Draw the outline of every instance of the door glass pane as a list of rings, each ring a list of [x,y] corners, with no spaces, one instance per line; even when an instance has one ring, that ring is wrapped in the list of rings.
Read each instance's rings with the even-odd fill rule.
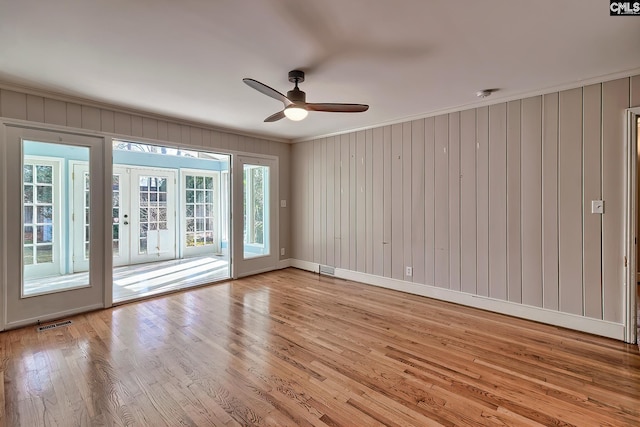
[[[90,215],[89,206],[90,196],[88,172],[76,177],[67,166],[72,162],[89,162],[89,149],[84,147],[29,141],[23,141],[22,187],[23,191],[22,220],[23,224],[22,245],[23,282],[22,295],[29,296],[60,291],[89,285],[88,273],[73,274],[73,264],[74,256],[89,260],[89,225]],[[74,232],[82,242],[83,251],[74,253]],[[81,210],[74,209],[74,205],[83,206]]]
[[[118,174],[113,174],[112,177],[112,256],[116,257],[120,257],[120,225],[121,203],[121,176]]]
[[[265,256],[270,254],[269,236],[269,219],[268,215],[269,209],[269,167],[265,166],[253,165],[244,164],[243,184],[244,190],[244,222],[243,255],[245,259],[261,256]]]
[[[167,248],[162,247],[167,245],[166,238],[168,234],[167,225],[168,208],[167,203],[167,178],[159,176],[147,176],[139,176],[139,216],[138,239],[138,254],[158,254]]]
[[[216,222],[215,213],[218,209],[215,205],[217,198],[214,192],[215,190],[212,177],[195,175],[185,175],[185,186],[186,202],[184,208],[184,213],[187,225],[185,233],[185,240],[187,248],[192,247],[204,247],[209,246],[212,251],[217,250],[219,243],[214,240],[215,233],[214,226]]]

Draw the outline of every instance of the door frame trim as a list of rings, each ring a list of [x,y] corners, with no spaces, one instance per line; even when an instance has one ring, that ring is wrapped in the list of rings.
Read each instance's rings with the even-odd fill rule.
[[[640,159],[640,144],[637,126],[637,121],[640,116],[640,107],[626,109],[625,128],[625,142],[627,146],[625,164],[626,185],[625,210],[625,253],[628,261],[624,277],[624,309],[625,343],[637,343],[637,313],[636,290],[638,276],[636,259],[638,250],[636,242],[638,237],[638,229],[637,224],[640,211],[639,201],[637,196],[638,186],[638,163]]]
[[[280,214],[279,203],[280,197],[279,160],[277,156],[244,153],[232,154],[231,181],[231,245],[231,260],[232,272],[231,277],[235,279],[246,276],[277,269],[280,261]],[[273,265],[261,265],[251,271],[243,266],[248,263],[266,258],[260,257],[244,259],[243,254],[243,221],[244,211],[243,207],[244,195],[244,187],[242,183],[244,170],[241,161],[243,159],[255,159],[258,165],[260,160],[273,162],[273,171],[269,182],[271,194],[270,220],[273,224],[273,228],[270,232],[270,244],[273,250],[272,254],[265,257],[273,257]]]

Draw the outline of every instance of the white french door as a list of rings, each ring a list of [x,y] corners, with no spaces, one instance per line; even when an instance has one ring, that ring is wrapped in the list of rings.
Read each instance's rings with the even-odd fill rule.
[[[0,171],[0,184],[3,188],[2,214],[6,222],[6,262],[9,267],[5,273],[4,300],[6,327],[12,327],[57,318],[71,314],[105,307],[104,262],[104,197],[94,197],[107,191],[104,179],[104,138],[68,133],[54,132],[3,125],[7,143],[0,145],[0,158],[5,166]],[[73,275],[72,259],[74,235],[71,230],[73,208],[70,201],[74,189],[69,179],[72,163],[77,160],[84,162],[89,177],[85,193],[87,228],[85,235],[86,267],[88,274]]]
[[[172,170],[156,168],[113,166],[113,232],[114,242],[113,247],[114,265],[125,265],[175,259],[177,254],[176,247],[176,173]]]
[[[73,272],[81,272],[89,270],[90,251],[90,184],[89,167],[86,162],[73,162],[71,169],[71,184],[73,191],[70,197],[73,211],[71,216],[73,240],[73,251],[72,258]]]
[[[277,188],[277,163],[275,159],[247,156],[236,156],[234,163],[234,216],[234,276],[238,277],[274,269],[277,265],[279,257],[278,245]]]
[[[190,170],[181,170],[182,198],[183,202],[180,207],[181,215],[180,214],[184,257],[204,255],[220,255],[222,251],[221,243],[222,237],[223,218],[224,214],[220,196],[220,171]]]

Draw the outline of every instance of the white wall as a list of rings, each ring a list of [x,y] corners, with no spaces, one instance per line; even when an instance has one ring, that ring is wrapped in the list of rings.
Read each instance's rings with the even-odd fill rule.
[[[623,243],[624,233],[624,109],[640,104],[640,76],[636,76],[484,107],[299,143],[292,147],[292,255],[301,266],[317,264],[332,265],[343,271],[363,273],[369,282],[389,283],[375,277],[413,283],[402,290],[441,288],[463,295],[471,295],[539,310],[543,313],[566,313],[572,318],[595,319],[622,325],[624,313]],[[605,215],[590,214],[591,200],[605,199]],[[405,266],[413,266],[413,277],[405,276]]]

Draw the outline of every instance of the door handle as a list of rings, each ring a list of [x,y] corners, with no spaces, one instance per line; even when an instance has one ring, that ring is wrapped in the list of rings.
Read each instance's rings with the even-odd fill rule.
[[[123,223],[124,225],[128,225],[130,223],[128,221],[124,221]]]

